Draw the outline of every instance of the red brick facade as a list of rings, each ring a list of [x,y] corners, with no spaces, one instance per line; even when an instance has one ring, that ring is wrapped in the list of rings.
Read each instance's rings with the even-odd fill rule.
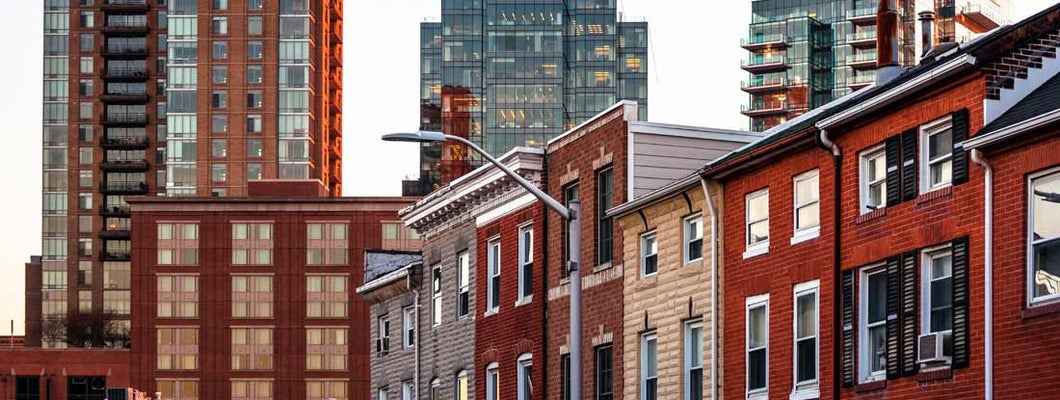
[[[101,386],[115,388],[130,387],[129,351],[122,349],[41,349],[19,348],[10,349],[5,347],[0,349],[0,400],[15,400],[18,378],[34,378],[39,385],[37,389],[41,399],[68,399],[68,384],[74,383],[75,378],[82,386],[97,387]]]
[[[346,399],[369,399],[369,312],[355,288],[363,284],[363,254],[366,249],[382,248],[382,222],[397,220],[397,211],[411,203],[410,198],[185,198],[177,199],[145,198],[133,201],[133,236],[137,238],[133,246],[133,311],[132,383],[153,393],[158,379],[184,379],[197,381],[199,398],[231,398],[230,379],[259,379],[271,381],[273,398],[306,398],[308,380],[334,380],[346,382]],[[159,274],[191,274],[197,277],[197,316],[184,318],[159,317]],[[191,265],[159,265],[159,227],[161,223],[198,223],[198,261]],[[263,328],[271,330],[272,367],[233,372],[233,327]],[[189,370],[159,369],[159,327],[197,328],[197,363]],[[346,366],[330,370],[307,370],[308,327],[345,329]],[[347,250],[347,261],[331,265],[307,265],[308,223],[343,223],[347,226],[345,240],[338,240]],[[272,262],[234,265],[234,222],[271,222]],[[245,275],[270,276],[271,316],[254,315],[237,319],[234,315],[233,276]],[[345,276],[346,316],[308,317],[309,276]]]
[[[579,262],[583,283],[582,312],[582,354],[583,398],[594,398],[599,388],[596,373],[596,349],[611,347],[613,393],[621,398],[623,377],[621,366],[623,329],[622,270],[622,235],[616,225],[613,231],[611,262],[597,263],[597,219],[600,209],[597,205],[597,173],[608,168],[613,170],[613,206],[626,202],[628,119],[635,119],[636,115],[626,115],[625,107],[617,107],[588,121],[581,126],[550,142],[548,146],[547,192],[551,196],[563,202],[565,189],[577,184],[582,210],[580,217],[582,248]],[[560,357],[568,353],[569,337],[569,279],[564,272],[565,242],[563,220],[549,215],[547,231],[553,233],[548,241],[548,329],[548,393],[563,394],[563,370]]]
[[[544,286],[544,247],[548,238],[544,233],[544,209],[540,202],[535,202],[530,205],[504,215],[476,228],[476,283],[475,348],[476,372],[479,376],[475,388],[475,398],[486,399],[486,368],[493,363],[497,363],[499,378],[499,399],[515,399],[518,392],[517,381],[519,357],[526,355],[531,355],[531,380],[533,388],[543,388],[545,353],[544,342],[544,314],[546,290]],[[520,232],[527,227],[532,230],[532,294],[529,301],[520,301]],[[488,312],[489,253],[488,246],[495,240],[500,240],[500,302],[497,313]],[[530,398],[539,399],[544,398],[543,389],[533,389],[537,392]]]

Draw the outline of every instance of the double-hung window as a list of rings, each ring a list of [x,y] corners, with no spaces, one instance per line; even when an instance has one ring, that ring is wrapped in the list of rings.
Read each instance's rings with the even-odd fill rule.
[[[684,379],[684,400],[703,400],[703,323],[700,319],[685,324]]]
[[[519,299],[517,304],[521,304],[532,300],[533,286],[533,225],[527,225],[519,228],[519,272],[518,279]]]
[[[523,354],[517,358],[517,400],[529,400],[533,398],[532,371],[532,356],[529,354]]]
[[[486,373],[485,377],[486,381],[486,400],[499,400],[499,367],[497,363],[491,363],[486,368]]]
[[[859,382],[868,382],[885,379],[887,356],[886,352],[887,332],[886,322],[887,316],[887,270],[882,266],[872,266],[862,270],[860,280],[860,317],[858,338],[860,338],[858,358],[859,362]]]
[[[487,247],[487,265],[488,269],[487,294],[487,313],[493,313],[498,312],[500,303],[500,274],[501,270],[500,261],[500,240],[497,238],[488,242]]]
[[[703,255],[703,221],[701,213],[684,219],[683,226],[683,235],[684,263],[687,264],[701,260]]]
[[[382,356],[389,354],[390,344],[390,324],[389,317],[384,315],[378,318],[377,328],[378,330],[378,337],[376,346],[378,355]]]
[[[388,400],[389,396],[388,389],[384,387],[385,388],[379,388],[378,391],[377,396],[377,400]]]
[[[768,188],[760,191],[746,195],[746,246],[744,258],[764,253],[768,251],[769,243],[769,214],[768,201],[769,199]]]
[[[460,318],[468,315],[470,311],[469,281],[470,277],[469,255],[467,251],[457,254],[458,272],[458,280],[457,317]]]
[[[1028,191],[1029,204],[1028,221],[1028,294],[1027,298],[1031,306],[1060,299],[1060,170],[1055,169],[1029,178]]]
[[[570,354],[563,354],[560,356],[561,376],[561,400],[571,400],[571,361]]]
[[[952,123],[951,118],[947,117],[943,120],[920,127],[920,145],[921,151],[920,160],[920,192],[924,193],[950,185],[953,177],[953,153],[954,149]]]
[[[887,206],[886,202],[887,188],[887,165],[886,152],[884,146],[878,146],[862,153],[860,157],[860,213],[864,214]]]
[[[415,346],[415,308],[410,306],[403,309],[403,341],[404,347],[409,348]]]
[[[658,396],[658,357],[657,334],[654,332],[641,335],[641,388],[641,400],[656,400]]]
[[[769,296],[768,294],[746,298],[746,380],[747,384],[746,392],[747,398],[768,398],[768,306]]]
[[[596,400],[613,400],[614,396],[613,389],[613,347],[610,345],[596,347],[595,353],[596,373]]]
[[[570,225],[565,221],[563,221],[563,240],[564,258],[561,262],[561,276],[565,277],[569,276],[567,261],[571,260],[572,256],[570,253],[569,242],[568,238],[570,234]],[[572,202],[580,200],[578,195],[579,187],[578,183],[572,183],[563,188],[564,201],[564,205],[569,207]],[[580,255],[574,255],[576,262],[580,256]]]
[[[469,382],[468,375],[467,371],[460,371],[457,376],[456,380],[455,391],[455,400],[469,400]]]
[[[794,235],[792,239],[792,244],[817,236],[820,229],[819,174],[817,169],[794,177]]]
[[[943,338],[943,357],[952,357],[952,338],[949,334],[953,328],[953,259],[950,244],[940,248],[928,249],[923,252],[921,258],[922,285],[921,290],[921,335],[941,334]]]
[[[795,313],[794,330],[794,394],[793,398],[819,398],[818,377],[818,334],[819,330],[818,309],[818,296],[819,280],[795,285],[794,292]]]
[[[432,269],[432,273],[431,277],[432,281],[432,326],[437,326],[441,324],[442,316],[442,283],[441,268],[439,265],[435,265]]]
[[[597,200],[596,206],[597,210],[597,264],[604,264],[612,261],[613,245],[613,219],[606,213],[613,205],[614,196],[613,187],[613,168],[610,167],[597,172],[596,178]]]
[[[401,383],[402,391],[401,400],[415,400],[415,388],[413,382],[409,381],[406,381]]]
[[[654,276],[658,270],[658,252],[657,235],[654,231],[643,234],[641,237],[641,273],[642,277]]]

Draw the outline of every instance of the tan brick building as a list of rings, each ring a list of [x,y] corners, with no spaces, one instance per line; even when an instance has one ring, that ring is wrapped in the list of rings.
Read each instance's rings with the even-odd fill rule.
[[[624,355],[622,364],[625,371],[624,398],[642,398],[650,391],[655,391],[657,399],[708,398],[711,382],[712,286],[710,213],[698,175],[693,175],[674,182],[612,211],[623,234],[624,252]]]

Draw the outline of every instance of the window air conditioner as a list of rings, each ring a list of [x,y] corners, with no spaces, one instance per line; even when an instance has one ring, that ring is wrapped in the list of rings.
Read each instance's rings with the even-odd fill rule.
[[[950,358],[948,352],[949,343],[952,339],[952,333],[948,331],[938,332],[923,334],[918,337],[918,362],[924,364],[945,362],[949,362]]]

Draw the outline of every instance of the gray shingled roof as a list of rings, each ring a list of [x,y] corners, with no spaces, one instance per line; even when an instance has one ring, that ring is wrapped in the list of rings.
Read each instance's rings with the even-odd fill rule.
[[[367,284],[390,273],[414,263],[422,260],[422,255],[418,252],[388,251],[378,250],[369,250],[365,252],[365,276],[364,283]]]
[[[1040,86],[1014,106],[981,130],[977,135],[982,135],[996,131],[1047,113],[1060,109],[1060,73]]]

